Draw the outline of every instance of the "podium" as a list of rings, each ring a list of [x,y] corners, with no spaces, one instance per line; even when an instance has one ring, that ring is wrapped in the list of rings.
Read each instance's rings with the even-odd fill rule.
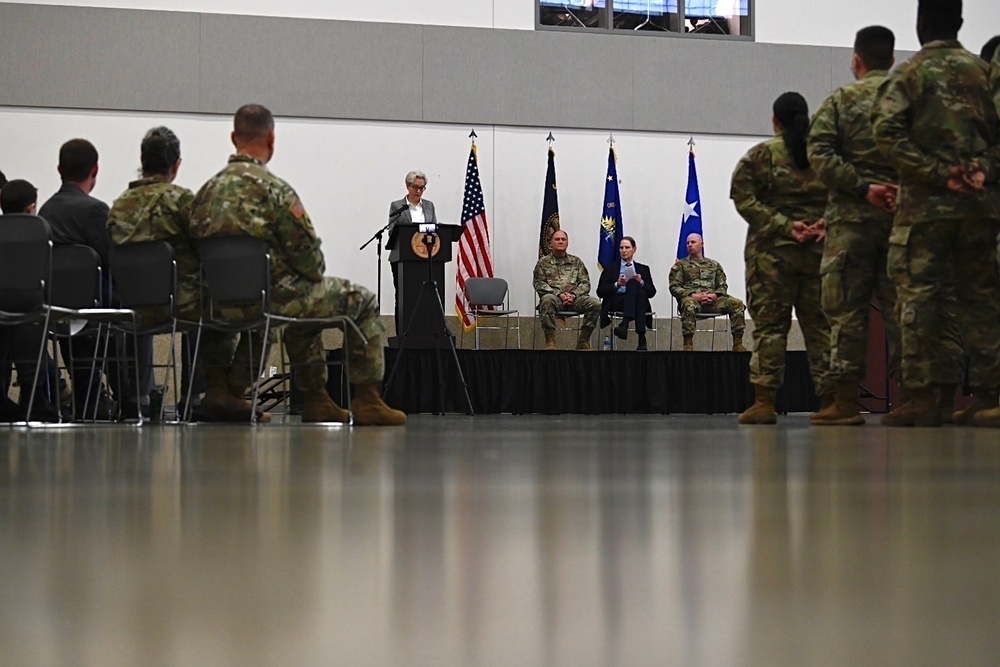
[[[391,232],[386,246],[390,251],[389,262],[395,266],[398,276],[397,297],[401,321],[396,323],[397,336],[388,339],[387,344],[391,347],[399,347],[401,335],[407,334],[406,347],[411,348],[421,348],[448,347],[447,342],[442,340],[440,314],[432,303],[424,303],[417,311],[417,304],[423,284],[429,279],[435,281],[442,310],[444,306],[444,267],[452,258],[452,244],[458,240],[464,229],[461,225],[447,224],[438,224],[434,242],[428,262],[428,249],[424,242],[425,233],[419,231],[419,224],[395,224]]]

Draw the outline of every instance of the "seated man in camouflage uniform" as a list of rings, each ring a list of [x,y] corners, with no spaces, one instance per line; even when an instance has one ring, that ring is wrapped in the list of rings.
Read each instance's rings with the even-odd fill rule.
[[[742,301],[727,294],[727,280],[724,270],[718,262],[704,257],[702,237],[695,232],[688,236],[686,243],[689,256],[676,262],[672,268],[669,276],[670,292],[678,300],[682,324],[683,346],[684,351],[693,351],[693,337],[696,327],[696,314],[700,312],[728,314],[730,319],[734,352],[746,352],[743,342],[745,305]]]
[[[350,360],[350,382],[356,386],[356,397],[351,405],[357,425],[402,425],[407,415],[386,405],[379,394],[384,371],[384,328],[379,317],[379,305],[372,291],[341,278],[324,277],[325,262],[318,237],[302,203],[292,187],[269,171],[266,164],[273,155],[275,138],[273,114],[263,106],[249,104],[236,111],[232,140],[236,149],[225,168],[207,182],[195,196],[191,214],[191,234],[196,240],[216,236],[246,234],[267,242],[271,255],[272,309],[285,316],[315,318],[343,315],[350,316],[367,339],[367,344],[349,330],[344,345]],[[289,325],[284,334],[285,346],[295,374],[295,381],[304,394],[303,422],[347,422],[349,415],[332,400],[326,389],[327,372],[321,325]],[[234,383],[237,389],[257,373],[251,357],[240,359],[248,368],[233,368],[228,375],[207,368],[208,388],[204,402],[212,405],[217,398],[227,400]],[[206,357],[214,352],[205,349]]]
[[[538,308],[541,326],[545,336],[547,351],[556,349],[555,333],[556,325],[555,320],[557,311],[573,311],[583,314],[584,320],[580,329],[576,350],[591,350],[590,337],[597,324],[602,302],[589,294],[591,286],[588,270],[580,258],[567,253],[569,235],[560,229],[551,236],[550,247],[551,253],[538,260],[533,273],[533,286],[539,297]]]

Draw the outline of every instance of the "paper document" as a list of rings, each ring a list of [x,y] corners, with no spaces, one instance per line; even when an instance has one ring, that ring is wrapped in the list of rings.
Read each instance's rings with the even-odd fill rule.
[[[623,267],[622,274],[626,281],[630,281],[635,277],[636,273],[634,267],[631,263]]]

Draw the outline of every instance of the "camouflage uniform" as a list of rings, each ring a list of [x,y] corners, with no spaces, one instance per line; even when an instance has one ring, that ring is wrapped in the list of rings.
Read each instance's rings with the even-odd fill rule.
[[[582,330],[591,331],[597,326],[602,302],[589,294],[591,288],[590,277],[585,265],[579,257],[568,254],[560,258],[550,254],[538,259],[533,274],[533,286],[539,297],[538,310],[542,329],[549,331],[556,330],[556,312],[562,310],[578,312],[583,314]],[[569,292],[576,297],[574,303],[565,307],[557,296],[564,292]]]
[[[895,288],[886,271],[888,241],[893,215],[868,203],[865,198],[869,184],[897,183],[899,175],[877,148],[872,132],[870,114],[877,90],[888,73],[883,70],[873,70],[860,79],[837,90],[822,103],[811,123],[808,149],[811,166],[829,190],[825,216],[827,231],[821,268],[823,309],[831,328],[830,381],[860,382],[865,377],[870,303],[873,295],[877,297],[887,332],[889,356],[887,361],[889,377],[900,380],[899,327],[893,314],[896,302]]]
[[[997,273],[996,242],[998,226],[991,194],[966,195],[948,191],[949,168],[984,158],[1000,141],[1000,123],[988,91],[988,66],[962,48],[958,41],[931,41],[920,52],[889,75],[880,88],[871,116],[877,145],[900,173],[901,188],[897,212],[889,239],[888,270],[897,287],[899,316],[902,333],[902,374],[904,386],[916,389],[962,382],[961,368],[952,368],[946,376],[941,359],[942,322],[949,318],[944,305],[954,290],[961,290],[957,305],[962,337],[970,363],[969,376],[971,386],[985,388],[1000,387],[1000,341],[996,331],[1000,313],[1000,278]]]
[[[746,276],[749,310],[754,322],[754,350],[751,360],[751,381],[754,385],[775,389],[783,383],[787,339],[794,307],[804,336],[812,377],[817,391],[822,395],[828,391],[829,329],[821,307],[820,265],[823,244],[810,241],[800,245],[791,236],[793,221],[806,221],[810,224],[822,218],[826,201],[826,188],[811,169],[797,170],[781,135],[755,145],[739,162],[732,177],[731,196],[739,212],[749,225],[745,247]]]
[[[192,235],[197,239],[223,235],[246,234],[266,241],[271,251],[271,300],[274,313],[305,318],[345,315],[353,319],[368,341],[367,346],[349,330],[345,343],[350,359],[351,383],[364,385],[380,382],[384,373],[383,326],[380,321],[378,301],[372,292],[345,279],[324,277],[325,263],[314,228],[297,194],[288,184],[271,173],[263,161],[238,153],[230,157],[228,165],[204,185],[195,197],[191,218]],[[284,336],[285,347],[296,374],[296,384],[305,391],[323,388],[327,379],[326,357],[322,341],[322,327],[303,325],[287,326]],[[257,373],[253,356],[244,357],[240,345],[240,356],[233,361],[233,373]],[[253,314],[242,310],[230,315],[245,316]],[[226,350],[216,350],[217,358],[224,356]]]
[[[727,294],[727,279],[724,270],[717,261],[706,258],[696,260],[689,257],[676,261],[671,270],[669,279],[670,291],[679,304],[683,336],[692,336],[696,328],[696,314],[700,312],[725,314],[729,315],[732,334],[741,337],[745,329],[745,306],[742,301]],[[715,293],[718,298],[711,304],[700,305],[691,295],[700,292]]]
[[[198,256],[190,236],[190,210],[194,195],[189,189],[174,185],[159,178],[153,177],[131,182],[127,190],[114,201],[108,218],[108,236],[113,245],[163,240],[169,242],[174,249],[178,275],[177,307],[181,319],[197,321],[200,315],[198,305],[200,288],[199,283],[200,265]],[[145,324],[149,324],[167,320],[170,314],[147,310],[140,313]]]

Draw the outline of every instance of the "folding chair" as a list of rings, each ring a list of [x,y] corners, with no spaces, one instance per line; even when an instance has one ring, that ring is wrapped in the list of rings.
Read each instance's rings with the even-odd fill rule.
[[[509,294],[507,281],[501,278],[468,278],[465,283],[466,296],[470,307],[470,312],[476,319],[476,350],[480,349],[480,329],[505,331],[504,350],[508,347],[509,330],[514,329],[517,333],[517,350],[521,347],[518,313],[517,309],[510,309],[507,300]],[[504,327],[483,325],[482,321],[491,318],[504,318]],[[514,316],[514,327],[511,326],[511,316]]]
[[[223,331],[261,331],[265,341],[273,327],[284,325],[319,325],[325,328],[341,328],[344,334],[344,352],[340,361],[326,361],[327,365],[341,365],[348,380],[345,400],[350,414],[349,356],[345,347],[349,328],[366,344],[368,340],[349,316],[336,316],[317,318],[297,318],[272,312],[270,254],[267,244],[262,240],[246,235],[203,238],[199,244],[202,272],[208,296],[208,319],[202,318],[201,326]],[[243,321],[230,321],[215,312],[216,307],[231,304],[254,305],[260,307],[260,316]],[[263,374],[267,348],[264,344],[252,392],[252,406],[257,404],[259,379]],[[256,413],[252,411],[251,423],[256,423]],[[195,355],[197,359],[200,330]]]
[[[610,311],[608,315],[611,321],[610,323],[611,331],[609,333],[612,351],[617,348],[617,339],[612,332],[616,326],[624,317],[624,313],[620,311]],[[658,327],[655,311],[648,311],[645,317],[650,318],[653,326],[645,328],[647,333],[653,332],[653,349],[658,351]]]
[[[180,393],[177,374],[175,342],[177,333],[197,331],[198,322],[178,320],[177,307],[177,268],[173,248],[169,242],[160,240],[112,246],[109,251],[109,259],[112,281],[112,299],[123,307],[138,311],[141,318],[143,311],[161,313],[168,319],[138,325],[134,330],[126,325],[115,325],[116,330],[138,336],[169,334],[170,339],[168,359],[165,365],[154,364],[153,368],[162,368],[171,375],[176,398],[175,403],[179,403]],[[162,401],[157,419],[162,421],[164,412]],[[182,415],[175,412],[175,423],[181,421]]]
[[[712,334],[712,350],[715,351],[717,333],[729,334],[729,314],[704,312],[698,311],[695,316],[696,320],[696,326],[695,333],[702,332],[707,332]],[[668,349],[673,350],[674,332],[675,320],[679,320],[680,316],[679,310],[679,306],[676,300],[671,299],[670,341]],[[710,321],[711,328],[702,329],[697,325],[704,321]],[[723,326],[720,330],[716,324],[716,318],[726,318]],[[731,348],[731,343],[723,343],[723,349],[727,350]]]
[[[557,325],[555,331],[558,332],[575,332],[577,336],[582,328],[583,320],[583,313],[569,310],[557,310],[555,316]],[[536,323],[532,331],[532,349],[535,349],[538,330],[540,330],[540,324]],[[537,316],[540,301],[537,292],[535,292],[534,305],[534,310]]]
[[[100,349],[102,334],[105,340],[100,353],[91,361],[91,374],[97,370],[97,356],[101,358],[101,371],[105,372],[110,336],[110,325],[118,323],[128,323],[133,331],[132,340],[135,353],[133,360],[135,372],[133,390],[139,392],[138,359],[138,338],[134,332],[136,325],[136,313],[131,309],[102,307],[105,283],[100,258],[92,247],[81,245],[54,246],[52,254],[51,304],[60,309],[60,319],[50,329],[50,334],[57,338],[64,337],[69,340],[70,364],[74,363],[72,352],[72,338],[81,333],[89,333],[86,328],[80,329],[76,322],[82,321],[88,324],[96,324],[96,346]],[[119,363],[127,354],[122,354],[122,345],[116,345],[116,353]],[[92,419],[96,419],[98,402],[95,396]],[[91,385],[84,403],[89,407]],[[144,422],[140,411],[136,416],[139,424]],[[106,324],[109,331],[103,332]]]
[[[51,284],[51,260],[52,248],[50,227],[45,220],[37,216],[22,214],[4,215],[0,228],[0,326],[15,326],[41,323],[44,332],[48,332],[54,314],[57,318],[62,311],[51,307],[49,300],[49,288]],[[35,360],[35,376],[32,380],[27,412],[28,425],[33,412],[36,391],[41,375],[47,340],[43,332]]]

